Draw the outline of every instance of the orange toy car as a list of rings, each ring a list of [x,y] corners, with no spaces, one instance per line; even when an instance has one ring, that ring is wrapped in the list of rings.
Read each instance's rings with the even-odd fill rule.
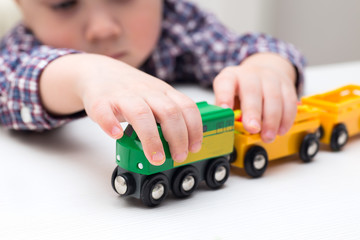
[[[236,167],[244,168],[248,175],[255,178],[262,176],[266,169],[269,161],[294,154],[299,153],[301,159],[305,162],[309,162],[317,153],[319,149],[319,141],[316,133],[320,125],[319,114],[319,110],[315,108],[305,105],[299,105],[296,118],[294,123],[290,130],[284,136],[277,136],[272,143],[264,143],[261,139],[260,134],[251,134],[245,130],[241,121],[241,114],[240,110],[235,110],[235,135],[234,152],[230,160],[232,165]]]
[[[352,85],[348,85],[332,91],[307,97],[302,98],[302,103],[316,107],[320,109],[320,116],[321,126],[319,132],[320,141],[326,144],[330,144],[330,148],[334,151],[339,151],[346,144],[348,137],[360,133],[360,86]]]

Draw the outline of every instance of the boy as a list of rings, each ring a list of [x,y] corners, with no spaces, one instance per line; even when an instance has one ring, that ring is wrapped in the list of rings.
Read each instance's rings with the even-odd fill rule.
[[[119,122],[126,121],[132,124],[142,142],[145,154],[152,164],[161,165],[165,159],[162,145],[157,132],[156,122],[160,123],[174,160],[180,162],[186,159],[188,151],[195,152],[200,151],[202,140],[202,125],[200,115],[194,102],[165,83],[193,81],[205,86],[213,85],[217,106],[234,107],[234,98],[240,100],[244,124],[247,130],[253,133],[260,132],[264,141],[271,142],[277,134],[285,134],[292,124],[296,113],[296,88],[300,89],[304,61],[301,55],[294,47],[264,35],[249,34],[239,37],[229,32],[212,16],[204,13],[191,3],[181,0],[15,0],[23,14],[23,22],[5,37],[1,43],[0,64],[0,88],[1,92],[0,109],[1,123],[8,128],[30,130],[50,129],[61,125],[70,120],[86,114],[113,138],[120,138],[123,134]]]

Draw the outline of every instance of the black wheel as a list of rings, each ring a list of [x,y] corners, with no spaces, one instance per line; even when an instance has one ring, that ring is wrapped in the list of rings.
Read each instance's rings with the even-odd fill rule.
[[[205,178],[206,183],[209,188],[213,189],[217,189],[219,188],[225,183],[229,176],[230,168],[229,161],[224,157],[219,157],[221,158],[217,158],[210,161],[206,169]]]
[[[317,130],[315,134],[317,135],[315,136],[319,139],[322,139],[324,135],[324,129],[321,125]]]
[[[237,152],[235,148],[234,148],[232,153],[230,155],[229,162],[232,163],[236,161],[237,157]]]
[[[159,205],[166,197],[169,191],[169,182],[167,177],[163,174],[154,174],[156,175],[151,175],[147,177],[143,183],[141,191],[141,199],[145,206],[153,207]]]
[[[319,140],[316,134],[307,134],[304,138],[301,144],[299,153],[301,158],[303,162],[310,162],[312,159],[317,153],[319,149]]]
[[[345,125],[343,124],[337,124],[333,129],[330,140],[330,148],[334,151],[338,151],[347,143],[348,139],[348,132]]]
[[[265,171],[267,167],[268,163],[268,158],[267,153],[264,148],[263,148],[259,146],[252,146],[246,153],[244,163],[244,167],[247,174],[252,177],[255,178],[261,177]]]
[[[134,193],[136,188],[136,184],[134,179],[132,175],[130,173],[126,173],[118,174],[118,170],[119,166],[117,166],[114,170],[112,175],[111,182],[113,188],[115,192],[122,196],[126,196]]]
[[[115,186],[114,182],[115,184],[115,179],[118,175],[118,170],[119,166],[117,166],[114,170],[112,174],[111,180],[111,184],[114,191],[117,192]]]
[[[172,184],[172,191],[175,196],[181,198],[188,197],[197,187],[199,183],[199,173],[197,169],[195,167],[191,166],[185,166],[179,169],[178,169],[174,176]]]

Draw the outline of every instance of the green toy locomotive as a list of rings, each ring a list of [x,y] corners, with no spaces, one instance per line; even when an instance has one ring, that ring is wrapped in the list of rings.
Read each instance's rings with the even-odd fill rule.
[[[160,126],[158,125],[159,134],[164,148],[166,159],[164,163],[160,166],[155,166],[149,163],[144,154],[140,140],[131,125],[127,127],[122,138],[116,141],[116,160],[117,166],[112,175],[112,185],[114,190],[122,196],[132,196],[141,200],[146,206],[155,206],[161,203],[166,197],[170,189],[175,196],[182,198],[189,196],[197,187],[202,180],[205,180],[209,188],[216,189],[222,186],[226,181],[229,175],[229,157],[233,150],[234,136],[234,113],[230,108],[226,109],[203,102],[197,103],[203,122],[203,141],[201,150],[197,153],[190,153],[185,161],[180,163],[175,162],[171,157],[168,144],[164,138]]]

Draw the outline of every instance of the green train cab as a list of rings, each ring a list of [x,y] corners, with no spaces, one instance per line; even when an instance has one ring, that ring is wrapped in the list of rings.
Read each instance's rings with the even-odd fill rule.
[[[166,196],[171,188],[174,195],[178,197],[186,197],[190,195],[201,181],[205,180],[208,186],[214,189],[218,188],[224,184],[229,174],[229,155],[233,152],[234,136],[234,113],[230,108],[226,109],[203,102],[197,103],[202,118],[203,126],[203,141],[201,150],[196,153],[190,153],[185,161],[180,163],[175,162],[171,157],[169,147],[163,136],[160,125],[158,125],[159,134],[163,145],[166,159],[162,165],[156,166],[149,163],[144,154],[141,142],[130,124],[125,130],[123,137],[116,141],[116,161],[117,165],[112,176],[112,185],[115,191],[122,196],[132,196],[141,199],[145,205],[152,206],[158,205]]]

